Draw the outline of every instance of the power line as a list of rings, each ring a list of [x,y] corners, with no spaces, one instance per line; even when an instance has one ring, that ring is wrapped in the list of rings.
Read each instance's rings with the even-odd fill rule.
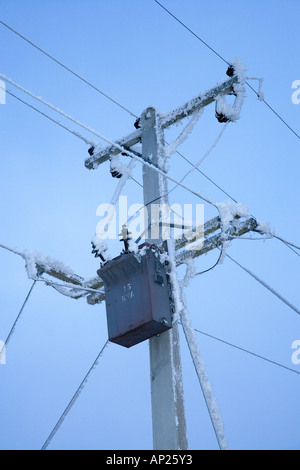
[[[68,127],[53,118],[47,114],[41,111],[32,105],[17,96],[10,91],[6,89],[6,93],[13,97],[20,102],[24,104],[53,122],[69,132],[82,140],[86,143],[90,145],[94,145],[94,143],[77,132],[68,128]]]
[[[1,74],[0,75],[2,78],[15,86],[35,99],[59,113],[90,132],[115,146],[120,147],[120,146],[111,141],[89,127],[83,124],[79,121],[71,116],[65,113],[58,108],[47,102],[41,98],[35,95],[31,92],[15,82]],[[91,145],[92,143],[75,131],[73,131],[68,128],[48,115],[22,100],[7,90],[8,93],[12,96],[41,114],[60,126],[83,140]],[[300,256],[290,245],[292,245],[297,248],[300,248],[288,242],[279,237],[275,237],[280,240],[293,251],[299,256]],[[193,168],[188,172],[186,176],[192,171],[196,169],[200,171],[197,164],[193,165],[188,159],[177,152],[187,161],[191,164]],[[177,182],[177,186],[179,185],[191,191],[191,189],[181,184],[184,178],[179,182]],[[237,202],[234,198],[227,193],[218,186],[222,191],[226,194],[235,202]],[[200,160],[199,165],[209,152],[214,148],[215,143],[206,155]],[[213,205],[212,201],[208,200],[201,195],[200,197]],[[213,269],[216,265],[202,272],[203,273]],[[225,129],[225,126],[217,140],[218,141],[222,134]],[[140,159],[143,164],[147,163],[144,160]],[[130,153],[133,158],[140,158],[135,156]],[[140,185],[136,180],[133,181]],[[126,149],[120,148],[124,151]],[[175,182],[177,180],[171,179]],[[157,3],[162,6],[158,1]],[[198,192],[196,196],[199,196]],[[172,191],[171,189],[169,193]]]
[[[263,98],[262,99],[259,99],[264,102],[267,107],[275,114],[290,131],[299,139],[300,139],[300,135],[293,129],[271,105]],[[251,90],[258,96],[260,96],[259,95],[253,87],[246,81],[246,83]]]
[[[55,288],[66,288],[70,289],[75,290],[97,294],[101,293],[101,291],[99,290],[89,288],[82,286],[67,284],[63,284],[54,282],[44,278],[36,278],[35,281],[38,281],[43,282],[47,285],[52,286]]]
[[[20,37],[61,66],[74,75],[93,88],[104,96],[108,99],[116,104],[131,115],[137,118],[138,116],[127,108],[96,87],[85,79],[58,60],[49,54],[41,48],[7,24],[0,19],[0,23]],[[173,14],[159,2],[157,0],[153,0],[185,28],[207,47],[213,52],[222,60],[229,65],[229,64],[223,57],[201,38],[196,34],[182,22]],[[59,123],[22,100],[18,98],[10,92],[7,92],[10,94],[25,104],[26,104],[42,114],[54,122],[80,138],[84,139],[83,137],[67,128]],[[237,200],[217,184],[203,172],[198,168],[195,169],[200,173],[220,190],[226,195],[232,199],[233,201],[237,203]],[[300,138],[298,135],[265,100],[263,100],[268,107],[292,130],[298,138]],[[190,165],[194,166],[191,161],[178,151],[175,152],[187,161]],[[246,82],[249,87],[258,95],[255,89],[247,82]],[[132,178],[135,182],[141,186],[137,181]],[[292,248],[289,246],[290,250]]]
[[[138,116],[130,110],[95,86],[77,73],[68,67],[45,51],[40,47],[31,41],[6,23],[0,19],[0,23],[7,28],[24,40],[58,64],[100,93],[108,99],[130,114],[136,118],[138,118]],[[159,5],[199,40],[211,50],[227,64],[230,65],[227,61],[210,46],[197,35],[159,2],[155,0],[158,5]],[[203,172],[197,167],[197,171],[201,174],[232,200],[237,203],[237,200],[222,188]],[[81,138],[78,134],[71,131],[48,116],[37,110],[39,112],[50,119],[54,122],[60,125],[70,132],[71,132]],[[189,159],[186,158],[183,154],[176,150],[176,153],[189,163],[190,165],[194,166]],[[25,104],[31,107],[33,107],[20,99],[15,97]],[[251,89],[257,94],[257,92],[246,82]],[[13,96],[12,93],[8,92]]]
[[[172,13],[164,6],[158,1],[157,0],[153,0],[162,8],[179,23],[194,36],[200,41],[216,55],[223,61],[228,65],[230,64],[214,49],[200,37],[185,24],[177,17]]]
[[[15,320],[12,326],[4,343],[4,344],[1,349],[0,354],[1,356],[2,351],[8,344],[13,334],[18,321],[19,321],[21,315],[30,297],[34,287],[36,283],[36,281],[35,279],[29,291]]]
[[[50,54],[33,42],[20,33],[4,22],[4,21],[0,20],[0,23],[14,33],[24,40],[32,46],[41,52],[53,61],[78,78],[86,84],[101,94],[115,104],[133,116],[137,117],[135,114],[108,95],[94,85],[89,81],[67,66]]]
[[[195,191],[169,175],[162,170],[153,165],[149,162],[140,157],[119,144],[109,139],[103,135],[88,127],[80,123],[81,126],[95,135],[106,142],[118,149],[119,151],[124,152],[129,156],[138,161],[144,165],[149,167],[160,174],[164,177],[168,179],[190,192],[194,195],[205,201],[215,207],[217,206],[213,202],[197,191]],[[78,133],[74,131],[72,131],[68,128],[52,118],[48,115],[42,112],[33,106],[14,95],[10,91],[6,90],[8,93],[20,101],[33,109],[67,130],[83,140],[87,143],[92,145],[91,141],[89,141]],[[66,117],[71,118],[75,122],[79,123],[77,120],[59,110],[60,114],[62,114]],[[54,109],[55,107],[49,103],[47,105]],[[38,97],[35,98],[40,101],[42,100]],[[58,108],[55,109],[58,110]]]
[[[231,64],[206,42],[192,30],[176,16],[169,10],[161,4],[158,0],[153,0],[172,17],[182,26],[187,30],[202,43],[208,48],[224,62],[229,65]],[[251,90],[260,98],[260,101],[263,101],[268,108],[274,113],[291,132],[300,140],[300,135],[282,118],[279,114],[265,99],[261,97],[257,91],[246,81],[246,83]]]
[[[197,171],[215,186],[221,191],[228,197],[236,203],[238,203],[238,201],[234,198],[226,191],[216,183],[202,171],[201,171],[198,167],[194,169]],[[180,156],[186,161],[193,167],[195,166],[188,158],[178,151],[175,152]]]
[[[0,73],[0,77],[12,84],[27,94],[60,114],[83,128],[98,136],[100,135],[90,127],[86,126],[76,119],[69,115],[63,112],[63,111],[47,102],[40,97],[36,96],[31,92],[22,87],[21,85],[17,84],[10,79],[1,74]],[[93,146],[96,143],[86,138],[77,132],[68,128],[68,127],[64,125],[59,121],[56,120],[47,114],[41,111],[32,105],[18,97],[8,90],[5,91],[16,99],[29,107],[58,125],[79,138],[89,145]],[[134,181],[140,186],[143,187],[136,179],[131,176],[130,178]],[[0,88],[2,88],[0,83]]]
[[[82,125],[85,129],[92,131],[96,135],[102,139],[113,145],[119,149],[128,152],[126,153],[143,164],[149,166],[178,185],[189,191],[193,194],[197,196],[216,207],[214,203],[205,197],[201,194],[182,184],[182,182],[178,181],[139,157],[130,152],[119,145],[108,139],[97,132],[91,129],[86,126]],[[86,142],[91,144],[91,142],[86,139],[82,136],[76,132],[71,130],[65,126],[48,115],[42,112],[28,103],[27,103],[7,90],[8,93],[15,98],[33,109],[46,117],[52,121],[70,132],[80,138]],[[279,294],[275,291],[263,281],[258,278],[250,271],[240,265],[240,267],[250,274],[263,285],[269,290],[299,314],[300,314],[299,310],[291,304]],[[216,263],[210,268],[198,274],[202,274],[214,268],[218,264],[220,257]],[[289,245],[289,243],[279,237],[276,237],[281,241],[292,249]],[[239,263],[234,260],[228,255],[226,253],[226,256],[230,257],[235,263],[239,265]],[[294,246],[298,248],[295,244]],[[296,251],[295,253],[299,255]],[[192,166],[195,168],[195,165]]]
[[[24,40],[58,64],[90,86],[114,103],[134,117],[138,119],[138,116],[130,110],[114,99],[96,87],[91,83],[77,73],[49,54],[40,47],[31,41],[13,28],[6,23],[0,19],[0,23],[7,28]],[[225,194],[229,197],[229,194],[219,186],[210,178],[207,175],[197,168],[197,171],[200,173],[219,189]],[[184,159],[191,165],[194,166],[188,159],[177,150],[176,149],[176,153]],[[59,123],[48,116],[37,110],[39,112],[50,119],[54,122],[58,124]],[[16,97],[18,99],[25,104],[26,104],[36,110],[36,109],[22,100]],[[59,124],[61,127],[65,127],[63,125]],[[66,128],[69,132],[73,132]],[[8,92],[13,96],[13,93]]]
[[[41,450],[46,450],[55,435],[74,404],[79,396],[84,387],[84,385],[87,381],[92,371],[96,366],[98,362],[109,342],[109,340],[107,340],[102,348],[80,384],[67,406],[64,410],[59,419],[53,428],[43,445]]]
[[[241,347],[229,342],[217,337],[200,330],[195,328],[195,331],[201,334],[211,338],[220,342],[236,349],[244,352],[265,361],[277,366],[285,369],[297,374],[298,375],[300,375],[300,372],[294,369],[288,367],[277,362],[260,355],[249,350]]]
[[[251,271],[242,265],[226,253],[226,255],[229,259],[246,272],[263,286],[277,297],[299,315],[300,315],[300,310],[297,308],[286,299],[268,284],[256,275]]]
[[[0,78],[1,78],[16,87],[23,92],[27,94],[31,97],[40,102],[61,115],[66,118],[70,120],[79,126],[97,136],[99,136],[99,134],[91,128],[83,124],[78,120],[74,118],[60,109],[50,103],[46,101],[42,98],[36,95],[15,82],[11,79],[2,74],[0,74]],[[91,144],[91,141],[88,141],[89,144]]]

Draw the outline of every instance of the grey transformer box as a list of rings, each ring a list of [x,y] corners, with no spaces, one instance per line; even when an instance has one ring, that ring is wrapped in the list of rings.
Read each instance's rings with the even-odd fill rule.
[[[145,243],[142,249],[137,254],[125,251],[117,257],[105,263],[97,272],[99,276],[104,282],[108,333],[110,341],[128,348],[154,336],[162,333],[172,327],[172,306],[171,290],[165,265],[160,261],[159,250]]]

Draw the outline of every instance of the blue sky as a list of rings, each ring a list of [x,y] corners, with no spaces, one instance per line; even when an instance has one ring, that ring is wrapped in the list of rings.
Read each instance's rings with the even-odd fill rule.
[[[152,0],[72,1],[0,0],[1,19],[138,116],[150,105],[165,113],[226,78],[226,64],[174,20]],[[7,95],[6,105],[0,105],[0,183],[1,243],[19,249],[36,250],[62,261],[86,279],[95,276],[100,262],[91,255],[91,241],[100,218],[96,216],[97,206],[110,201],[118,182],[111,178],[107,162],[93,172],[84,167],[88,147],[84,142]],[[40,449],[89,368],[107,339],[105,305],[89,306],[84,299],[75,301],[38,282],[7,348],[7,365],[1,365],[0,449]],[[257,219],[269,222],[277,234],[299,246],[299,140],[247,86],[240,121],[229,125],[217,146],[199,169],[237,200],[245,204]],[[228,61],[238,57],[247,67],[247,75],[264,78],[263,90],[266,101],[300,134],[300,106],[292,103],[292,81],[300,79],[297,52],[300,6],[298,1],[195,1],[164,0],[163,4]],[[231,449],[299,449],[299,376],[200,334],[199,345],[225,425],[225,434]],[[85,387],[51,443],[48,449],[152,449],[148,343],[144,342],[128,350],[112,344],[108,346]],[[300,366],[292,363],[292,343],[299,338],[299,317],[296,313],[228,259],[223,264],[192,280],[186,291],[192,322],[195,328],[247,349],[300,372]],[[1,62],[0,72],[112,140],[133,132],[134,117],[63,69],[0,24]],[[252,271],[299,308],[299,257],[276,238],[264,241],[234,240],[227,253]],[[189,449],[217,449],[217,444],[183,335],[181,343]],[[2,249],[0,253],[0,340],[5,339],[32,284],[27,277],[23,259]],[[204,155],[221,130],[212,104],[205,111],[192,133],[179,150],[194,163]],[[229,198],[196,171],[185,180],[187,185],[218,203]],[[178,179],[190,169],[189,164],[174,153],[170,161],[170,175]],[[133,181],[128,181],[123,192],[131,203],[142,202],[142,189]],[[178,187],[172,194],[171,202],[198,203],[202,201]],[[214,251],[196,261],[196,270],[201,271],[214,265],[219,254]],[[10,85],[12,92],[43,110],[47,110]],[[205,204],[205,220],[217,216],[216,210]],[[51,115],[87,136],[92,136],[48,110]],[[119,253],[122,245],[112,242],[110,247],[113,257]],[[141,167],[137,163],[133,177],[142,182]]]

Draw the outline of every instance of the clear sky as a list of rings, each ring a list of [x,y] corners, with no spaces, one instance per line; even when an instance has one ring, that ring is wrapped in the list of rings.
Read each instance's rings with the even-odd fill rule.
[[[152,0],[44,0],[0,0],[0,19],[85,78],[138,117],[150,105],[165,113],[226,78],[226,64]],[[108,162],[91,172],[84,167],[88,146],[84,142],[7,94],[5,105],[0,103],[0,243],[21,250],[35,250],[61,261],[85,278],[94,277],[100,263],[91,253],[91,242],[99,219],[95,212],[99,205],[110,201],[118,182],[110,176]],[[0,407],[0,449],[40,449],[107,339],[105,304],[89,306],[85,299],[74,300],[41,283],[36,284],[7,348],[5,365],[0,365],[1,394]],[[299,246],[299,148],[299,139],[246,85],[246,96],[239,121],[228,126],[218,144],[199,169],[238,201],[244,203],[258,220],[268,221],[278,235]],[[237,57],[245,64],[248,76],[262,78],[265,99],[296,132],[300,133],[300,105],[292,103],[292,83],[300,78],[298,49],[300,4],[297,0],[230,1],[162,0],[163,4],[229,62]],[[198,333],[199,345],[225,426],[225,434],[231,449],[299,449],[299,375]],[[148,341],[129,349],[110,343],[48,449],[152,449],[152,443]],[[192,280],[186,291],[191,318],[195,328],[300,372],[300,365],[292,363],[292,342],[300,340],[299,315],[226,257],[222,265]],[[132,132],[135,117],[91,88],[0,24],[1,63],[0,72],[112,140],[118,139]],[[277,239],[262,240],[234,240],[226,252],[256,274],[299,309],[299,250],[293,251]],[[189,449],[218,449],[217,443],[183,335],[181,343]],[[23,259],[0,248],[0,340],[5,340],[32,284],[27,277]],[[214,105],[210,105],[179,150],[193,163],[197,162],[214,142],[222,127],[215,118]],[[185,181],[188,186],[217,202],[228,200],[227,196],[196,170]],[[100,143],[98,139],[8,84],[7,89],[83,135]],[[170,175],[179,180],[191,167],[175,153],[170,160]],[[131,204],[143,201],[142,189],[132,180],[127,182],[122,194],[127,195]],[[203,201],[178,187],[170,198],[172,203],[198,203]],[[214,265],[219,253],[215,250],[195,262],[196,271],[202,271]],[[205,221],[217,215],[217,210],[205,203]],[[112,241],[109,247],[113,257],[121,251],[121,244]],[[141,166],[138,162],[133,173],[136,180],[142,182]],[[258,81],[248,81],[257,90]]]

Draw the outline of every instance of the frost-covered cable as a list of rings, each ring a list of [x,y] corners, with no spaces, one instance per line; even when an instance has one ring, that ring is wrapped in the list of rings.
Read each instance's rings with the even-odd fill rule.
[[[153,0],[163,9],[179,23],[193,35],[207,47],[223,61],[229,65],[229,63],[215,50],[207,43],[202,39],[186,25],[177,17],[157,0]]]
[[[74,118],[60,109],[50,103],[46,101],[42,98],[36,95],[4,75],[0,73],[0,78],[1,78],[14,86],[31,97],[48,107],[61,115],[66,118],[70,120],[79,126],[88,131],[96,135],[96,131],[95,131],[89,127],[83,124],[78,120]],[[87,142],[91,144],[91,141]],[[95,143],[92,144],[95,145]]]
[[[63,288],[81,291],[88,292],[96,294],[100,294],[103,293],[99,290],[89,288],[82,286],[70,284],[63,284],[54,282],[44,278],[40,277],[41,278],[35,278],[34,280],[36,281],[43,282],[48,285],[57,288]]]
[[[275,234],[272,235],[272,236],[277,239],[288,245],[289,245],[297,249],[298,250],[300,250],[300,246],[297,245],[289,241],[288,241],[281,237]]]
[[[192,326],[189,314],[187,308],[186,300],[184,291],[181,288],[181,297],[183,308],[180,313],[180,317],[186,339],[194,365],[202,391],[209,414],[214,430],[219,446],[220,450],[228,450],[228,444],[224,434],[224,426],[222,418],[215,398],[213,392],[205,367],[196,338],[195,331]]]
[[[41,111],[32,105],[18,97],[9,90],[6,89],[6,93],[7,93],[19,101],[32,109],[45,117],[69,132],[82,140],[86,143],[90,145],[94,145],[94,142],[89,139],[86,138],[77,132],[68,128],[68,127],[64,125],[47,114]]]
[[[203,113],[204,112],[204,108],[200,108],[192,117],[188,123],[177,138],[172,142],[165,147],[164,152],[166,157],[168,157],[175,152],[176,152],[177,148],[183,143],[191,132]]]
[[[17,316],[13,324],[5,341],[2,347],[0,353],[0,357],[4,347],[8,347],[7,346],[14,332],[15,328],[28,301],[30,297],[34,287],[36,283],[36,281],[34,280],[28,293]]]
[[[20,252],[20,251],[7,246],[8,245],[0,244],[0,248],[2,248],[13,253],[14,254],[16,254],[20,256],[23,256],[23,252]]]
[[[256,275],[253,272],[242,265],[226,253],[226,256],[238,266],[246,272],[263,286],[277,297],[284,303],[297,313],[299,316],[300,314],[300,310],[292,304],[268,284]]]
[[[41,450],[46,450],[49,445],[66,417],[79,396],[93,369],[97,366],[98,362],[109,342],[109,340],[107,340],[104,345],[101,349],[95,360],[80,384],[70,401],[52,430],[42,447]]]
[[[190,161],[189,163],[193,166],[192,167],[183,177],[180,181],[182,183],[187,177],[187,176],[195,170],[198,170],[200,165],[204,160],[206,158],[207,158],[216,146],[219,141],[223,135],[223,134],[227,127],[228,123],[226,123],[223,127],[221,131],[211,146],[204,155],[205,156],[202,156],[200,160],[194,164],[193,165]],[[172,188],[169,192],[169,193],[176,189],[178,186],[177,184],[176,186]]]
[[[289,125],[275,109],[263,98],[260,98],[261,95],[246,81],[247,86],[257,95],[260,100],[261,101],[273,112],[288,129],[300,140],[300,135]]]
[[[194,330],[198,333],[218,341],[229,346],[241,351],[272,364],[289,371],[298,374],[296,375],[300,375],[300,372],[277,362],[246,349],[229,342],[200,330],[195,328]]]
[[[228,65],[231,64],[207,43],[176,16],[172,13],[157,0],[153,0],[163,9],[195,37],[201,42],[216,55],[224,62]],[[264,98],[260,88],[258,92],[252,87],[248,81],[246,81],[247,86],[257,95],[258,99],[264,103],[281,121],[300,141],[300,136],[281,116]],[[261,80],[263,79],[258,79]]]
[[[0,23],[7,28],[24,40],[32,46],[41,52],[66,70],[78,78],[86,84],[101,94],[106,98],[124,110],[128,113],[137,118],[137,116],[131,111],[118,102],[108,95],[101,90],[86,79],[67,66],[44,50],[36,44],[30,40],[14,29],[6,23],[0,19]]]
[[[220,186],[213,180],[207,175],[197,167],[194,169],[197,171],[222,192],[233,201],[236,203],[238,203],[238,201]],[[193,167],[194,167],[194,165],[187,157],[177,150],[176,153],[188,163]]]
[[[214,206],[216,205],[211,200],[207,198],[199,192],[196,191],[183,184],[179,181],[167,174],[162,170],[153,165],[122,146],[104,136],[93,129],[75,120],[77,124],[92,133],[98,137],[116,148],[121,152],[124,152],[128,156],[138,161],[144,165],[149,167],[166,178],[172,181],[201,199]],[[88,141],[77,133],[74,132],[64,126],[49,116],[38,110],[32,106],[20,99],[14,96],[21,101],[47,117],[57,124],[67,129],[68,131],[73,133],[87,142],[90,143],[90,141]],[[60,110],[58,111],[67,118],[72,117]],[[38,96],[37,99],[41,100]],[[50,106],[50,103],[46,104]]]

